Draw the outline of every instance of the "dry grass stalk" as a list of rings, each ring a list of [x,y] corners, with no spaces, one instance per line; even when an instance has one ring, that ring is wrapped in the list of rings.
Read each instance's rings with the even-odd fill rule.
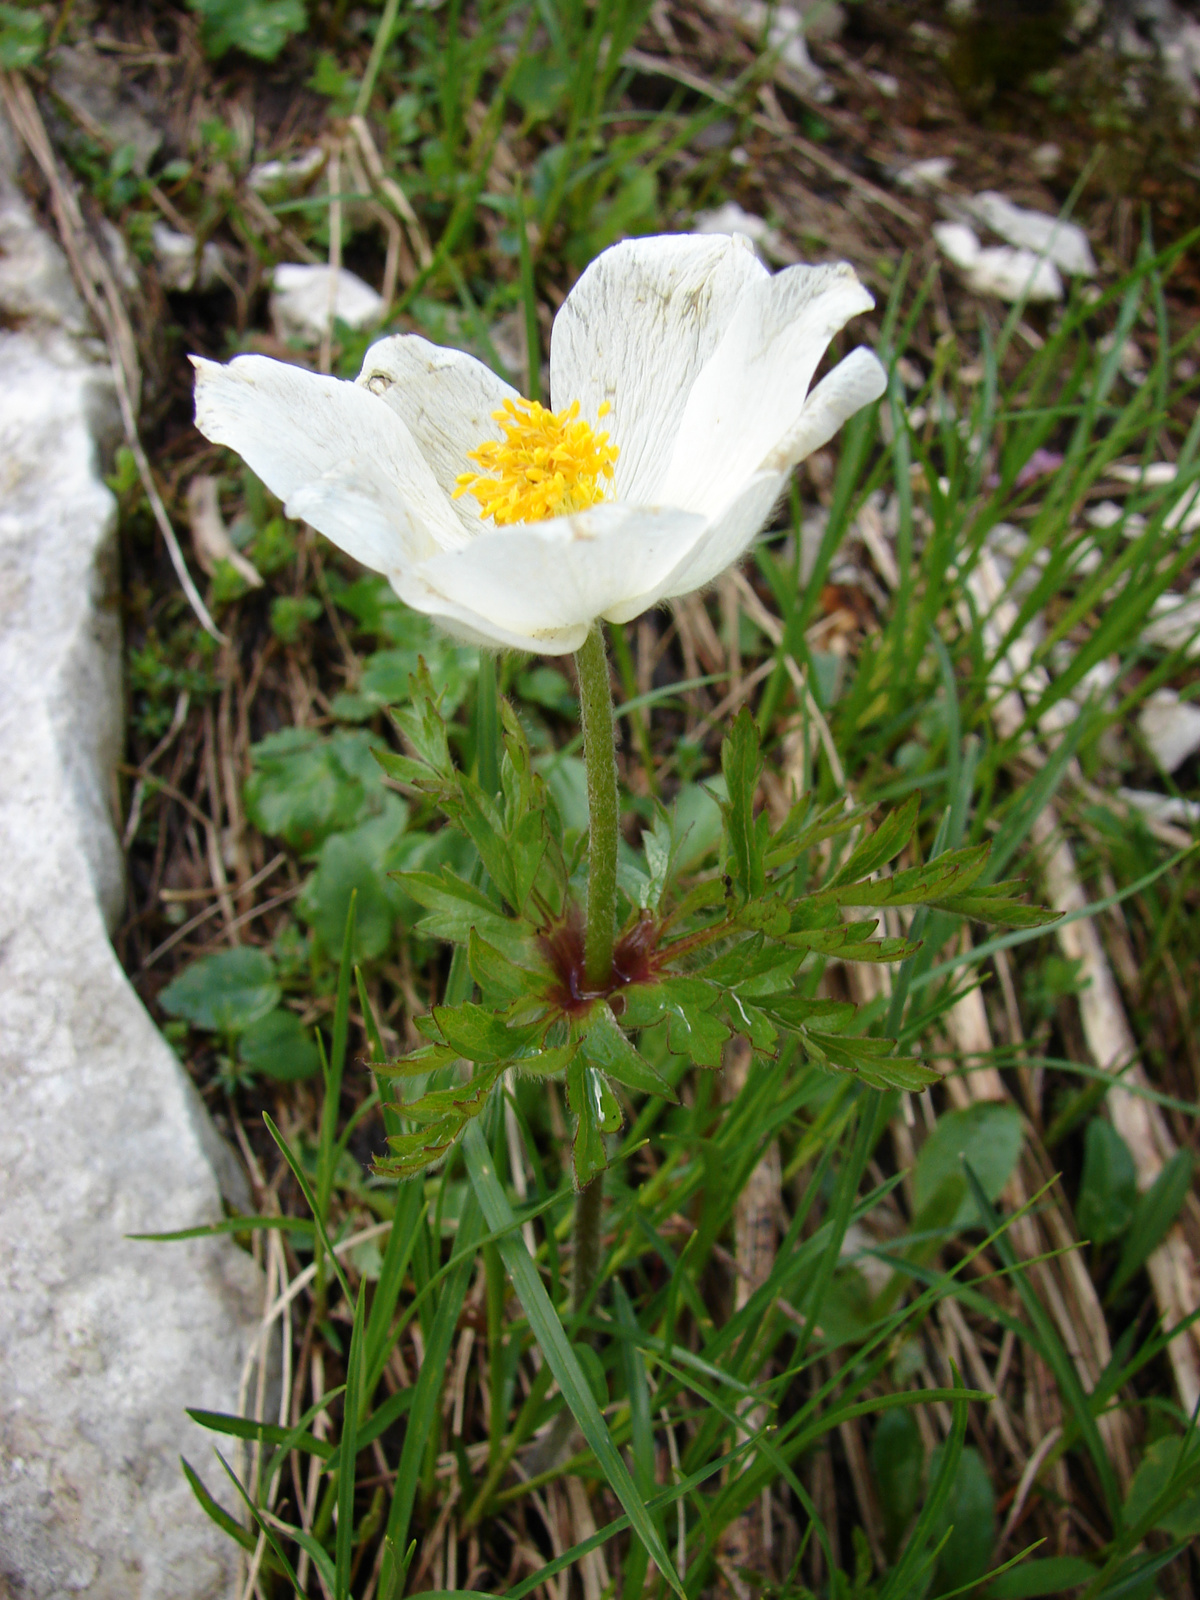
[[[1069,843],[1062,833],[1052,804],[1047,806],[1032,823],[1031,837],[1040,850],[1046,896],[1053,909],[1078,918],[1054,930],[1066,959],[1077,962],[1081,985],[1078,1001],[1083,1030],[1094,1064],[1106,1072],[1119,1072],[1133,1090],[1149,1086],[1101,938],[1092,917],[1077,916],[1088,904]],[[1143,1096],[1115,1086],[1108,1095],[1109,1115],[1134,1158],[1139,1191],[1146,1192],[1177,1148],[1164,1119]],[[1169,1330],[1200,1306],[1200,1273],[1182,1226],[1177,1223],[1146,1264],[1162,1323]],[[994,669],[994,678],[1002,691],[992,706],[992,717],[1002,737],[1015,737],[1025,721],[1025,706],[1017,686],[1026,672],[1043,688],[1041,669],[1029,669],[1030,646],[1018,639]],[[1017,610],[1004,596],[1004,583],[993,557],[985,552],[968,582],[983,618],[984,640],[993,653],[1016,620]],[[1169,1345],[1168,1352],[1182,1408],[1190,1415],[1200,1400],[1200,1330],[1194,1325]]]
[[[762,1155],[738,1197],[734,1213],[735,1267],[734,1306],[739,1311],[770,1276],[775,1263],[780,1205],[781,1169],[778,1145],[773,1141]],[[742,1573],[766,1573],[770,1536],[770,1503],[768,1490],[757,1507],[750,1507],[729,1525],[721,1540],[721,1571],[730,1592],[740,1600],[749,1600],[752,1590]],[[743,1091],[752,1069],[753,1052],[748,1040],[735,1036],[726,1051],[724,1097],[731,1102]],[[747,1426],[744,1438],[760,1431],[767,1423],[767,1407],[743,1400],[737,1409]],[[742,1471],[749,1470],[755,1458],[747,1454]]]
[[[1018,1254],[1035,1265],[1030,1269],[1040,1297],[1050,1311],[1064,1345],[1075,1364],[1086,1392],[1092,1391],[1112,1357],[1111,1344],[1104,1315],[1094,1284],[1078,1256],[1078,1240],[1051,1193],[1044,1198],[1040,1213],[1016,1217],[1009,1233]],[[993,1040],[981,990],[977,988],[962,997],[946,1015],[947,1029],[956,1052],[968,1061],[983,1062],[993,1051]],[[1008,1102],[1010,1097],[999,1072],[993,1066],[976,1066],[968,1072],[948,1076],[946,1084],[948,1096],[960,1109],[978,1102]],[[1027,1127],[1021,1160],[1004,1193],[1005,1204],[1013,1211],[1021,1210],[1046,1181],[1031,1145],[1032,1130]],[[1130,1424],[1124,1412],[1111,1412],[1098,1422],[1120,1482],[1127,1486],[1132,1474]],[[1068,1253],[1054,1261],[1036,1259],[1054,1248]]]

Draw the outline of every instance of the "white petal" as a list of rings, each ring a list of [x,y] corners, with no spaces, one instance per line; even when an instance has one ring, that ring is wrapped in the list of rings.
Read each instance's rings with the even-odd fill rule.
[[[537,654],[562,655],[578,650],[588,634],[590,623],[579,623],[557,629],[544,628],[527,630],[511,628],[452,601],[429,587],[415,571],[407,570],[391,576],[392,586],[403,601],[411,607],[429,616],[434,623],[463,642],[493,648],[509,648]]]
[[[607,400],[613,408],[601,423],[620,450],[614,480],[617,499],[642,504],[661,501],[660,483],[676,439],[691,385],[718,344],[746,290],[770,278],[744,237],[682,235],[628,240],[603,252],[583,273],[554,319],[550,356],[552,403],[559,410],[578,399],[583,416],[595,425],[600,405]]]
[[[356,385],[250,354],[223,366],[196,357],[196,425],[210,440],[232,447],[294,515],[302,516],[363,564],[387,572],[464,540],[461,526],[408,431],[393,413]]]
[[[881,397],[887,390],[887,373],[874,353],[860,346],[826,375],[808,397],[793,429],[771,451],[762,465],[769,470],[786,471],[824,445],[853,414]]]
[[[420,565],[417,575],[430,589],[508,633],[539,639],[561,630],[590,625],[597,616],[610,614],[631,596],[655,591],[707,527],[703,517],[669,508],[642,508],[610,503],[545,522],[484,529],[468,548],[438,554]]]
[[[677,443],[660,492],[665,502],[713,514],[728,503],[741,484],[750,479],[797,425],[813,375],[832,338],[852,316],[873,307],[873,299],[847,263],[834,266],[789,268],[746,292],[716,351],[695,382],[686,404]]]
[[[785,472],[763,472],[749,480],[720,515],[709,524],[702,535],[655,588],[605,613],[606,619],[615,623],[630,620],[660,600],[686,594],[703,587],[740,559],[766,522],[787,481]]]
[[[438,346],[415,334],[382,339],[368,349],[357,384],[377,396],[402,419],[447,497],[453,495],[458,475],[473,469],[467,454],[485,440],[501,438],[501,431],[491,415],[508,399],[518,398],[518,392],[468,353]],[[468,494],[451,503],[470,536],[480,531],[479,503]]]

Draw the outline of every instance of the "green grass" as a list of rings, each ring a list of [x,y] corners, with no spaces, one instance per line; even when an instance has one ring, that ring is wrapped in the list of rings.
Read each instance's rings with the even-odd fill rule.
[[[886,985],[854,980],[839,962],[809,962],[810,990],[863,1002],[872,1028],[965,1083],[994,1068],[1008,1104],[957,1105],[951,1085],[919,1097],[867,1089],[787,1051],[723,1078],[644,1040],[680,1104],[630,1093],[610,1148],[600,1289],[578,1317],[568,1311],[572,1184],[563,1146],[564,1095],[540,1082],[509,1081],[435,1176],[400,1185],[370,1177],[366,1157],[403,1124],[380,1104],[365,1064],[398,1053],[408,1007],[471,994],[470,972],[410,929],[419,912],[388,871],[480,867],[421,799],[384,790],[371,757],[420,652],[445,685],[454,754],[483,781],[498,768],[492,666],[433,636],[377,584],[310,550],[254,482],[228,478],[248,553],[271,578],[262,598],[222,588],[220,622],[254,661],[269,641],[325,694],[328,720],[293,744],[256,740],[244,804],[266,855],[284,849],[301,893],[265,929],[252,1009],[210,1027],[203,992],[188,1013],[193,1059],[210,1082],[277,1112],[259,1154],[284,1176],[287,1273],[316,1266],[298,1313],[297,1405],[270,1422],[199,1415],[219,1444],[248,1443],[233,1501],[214,1466],[194,1458],[188,1475],[204,1508],[254,1556],[263,1594],[561,1593],[609,1594],[721,1591],[847,1597],[1187,1594],[1200,1576],[1187,1540],[1200,1530],[1200,1461],[1145,1272],[1146,1257],[1186,1206],[1190,1167],[1139,1196],[1080,1026],[1079,974],[1044,930],[961,944],[961,923],[940,912],[886,913],[886,932],[924,941]],[[1118,782],[1168,789],[1129,734],[1139,706],[1163,684],[1195,695],[1195,661],[1142,642],[1155,599],[1196,574],[1200,534],[1170,526],[1169,511],[1200,478],[1193,340],[1171,328],[1166,286],[1185,244],[1158,252],[1150,239],[1123,281],[1041,323],[964,314],[932,344],[928,279],[901,264],[878,341],[894,372],[889,397],[842,432],[811,570],[800,573],[816,473],[745,568],[781,642],[743,615],[736,651],[766,751],[765,804],[797,781],[813,802],[893,809],[919,795],[916,845],[902,865],[986,840],[993,879],[1021,875],[1042,894],[1039,818],[1058,817],[1121,965],[1125,1004],[1154,1096],[1182,1148],[1193,1137],[1199,948],[1196,853],[1156,834],[1114,800]],[[728,177],[728,145],[693,156],[696,134],[732,103],[750,114],[761,57],[718,99],[632,104],[622,56],[646,23],[644,4],[449,4],[440,9],[387,8],[379,36],[331,6],[331,45],[299,32],[289,46],[338,112],[365,111],[432,244],[401,290],[392,319],[495,359],[499,322],[515,310],[536,386],[550,301],[615,236],[683,223]],[[667,622],[613,637],[627,739],[621,752],[626,815],[649,827],[657,795],[690,820],[688,875],[714,873],[719,732],[695,730],[729,690],[734,652],[719,598],[706,603],[722,654],[690,676],[687,615],[660,680],[639,671]],[[166,735],[181,691],[197,717],[222,694],[212,652],[177,614],[154,608],[131,660],[135,735],[148,749]],[[498,668],[572,830],[582,826],[573,687],[558,669],[506,657]],[[248,156],[219,125],[169,195],[207,233],[228,225],[267,258],[281,250],[238,187]],[[267,1008],[323,1029],[320,1068],[300,1092],[271,1081],[303,1075],[296,1047],[265,1078],[241,1043]],[[1000,522],[1026,536],[1004,571],[1011,616],[998,625],[976,598]],[[1095,1384],[1078,1370],[1047,1283],[1112,1352]],[[876,585],[868,624],[830,620],[846,562]],[[1007,653],[1034,628],[1016,721],[993,714]],[[1110,464],[1168,457],[1179,469],[1168,489],[1129,489],[1106,478]],[[101,197],[126,222],[149,213],[149,189],[105,164]],[[857,538],[864,505],[882,509],[897,581],[874,571]],[[980,983],[993,1042],[965,1051],[951,1009]],[[135,856],[179,836],[152,774]],[[309,209],[275,211],[318,254],[328,248],[328,201],[318,190]],[[755,1278],[739,1280],[739,1233],[749,1218],[778,1233]],[[1145,519],[1094,529],[1081,513],[1103,493]],[[1118,353],[1131,332],[1151,355],[1145,381],[1128,383]],[[839,861],[815,848],[798,862],[798,884],[827,882]],[[777,1211],[765,1217],[755,1175],[778,1160]],[[136,484],[119,480],[128,538],[142,538]],[[336,370],[356,371],[363,341],[340,329]],[[347,226],[344,248],[376,262],[379,238]],[[908,353],[928,375],[907,394],[894,364]],[[1062,455],[1054,471],[1023,482],[1040,449]],[[1066,1253],[1077,1249],[1093,1294],[1082,1301]],[[1056,731],[1046,720],[1079,691],[1079,713]],[[575,1453],[556,1461],[530,1441],[550,1435]],[[1086,675],[1109,666],[1110,688],[1086,698]],[[370,1244],[347,1242],[381,1220],[388,1231]],[[988,1398],[1002,1369],[1004,1426]],[[739,1551],[771,1575],[735,1572]],[[996,1548],[1019,1488],[1022,1512]],[[1033,1478],[1022,1471],[1056,1427]],[[1081,1248],[1078,1219],[1101,1219]]]

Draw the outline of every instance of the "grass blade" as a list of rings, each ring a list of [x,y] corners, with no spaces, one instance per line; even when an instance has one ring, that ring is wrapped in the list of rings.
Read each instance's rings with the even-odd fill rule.
[[[631,1526],[671,1587],[681,1596],[685,1594],[656,1528],[618,1452],[586,1378],[528,1252],[507,1199],[499,1183],[484,1134],[475,1119],[464,1136],[464,1151],[475,1194],[491,1231],[507,1230],[496,1239],[516,1292],[545,1357],[570,1408],[610,1485],[629,1517]]]
[[[354,1535],[355,1468],[357,1457],[357,1436],[364,1375],[364,1316],[366,1279],[360,1283],[347,1364],[347,1375],[338,1476],[337,1521],[335,1548],[335,1600],[348,1600]]]
[[[436,1424],[450,1347],[474,1268],[475,1256],[470,1247],[479,1235],[482,1219],[479,1205],[472,1194],[464,1207],[456,1237],[456,1253],[461,1252],[459,1263],[446,1278],[431,1325],[409,1415],[388,1520],[386,1538],[397,1551],[405,1547],[423,1461],[431,1431]],[[391,1555],[384,1560],[384,1578],[391,1583]],[[381,1578],[381,1593],[386,1586]]]

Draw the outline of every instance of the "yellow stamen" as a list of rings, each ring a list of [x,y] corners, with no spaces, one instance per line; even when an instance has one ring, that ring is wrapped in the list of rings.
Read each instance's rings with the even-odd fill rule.
[[[457,477],[454,498],[470,493],[479,501],[481,516],[492,518],[497,525],[545,520],[587,508],[603,500],[618,456],[618,448],[608,443],[608,432],[598,433],[581,416],[578,400],[559,413],[550,412],[537,402],[523,399],[505,401],[503,408],[491,414],[505,436],[499,441],[486,441],[466,456],[483,470],[479,473],[464,472]],[[598,416],[604,416],[612,408],[607,401],[599,407]]]

